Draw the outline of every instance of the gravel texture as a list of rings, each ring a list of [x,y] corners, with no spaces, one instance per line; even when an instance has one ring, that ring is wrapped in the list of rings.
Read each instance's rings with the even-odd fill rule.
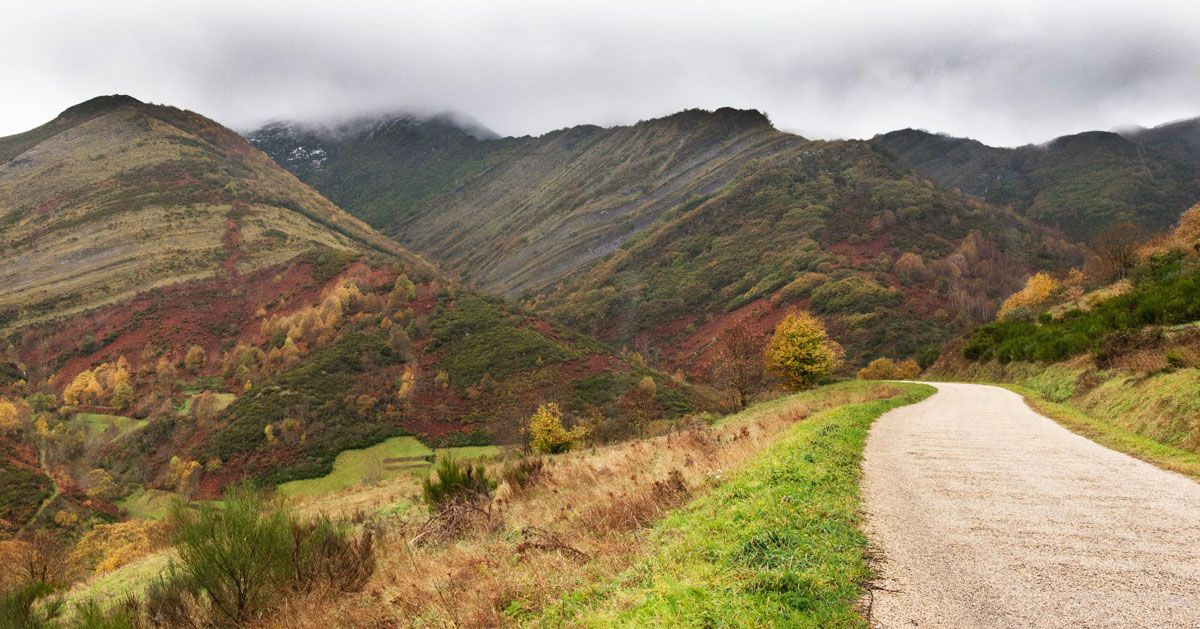
[[[865,452],[863,495],[877,578],[865,603],[873,627],[1200,627],[1200,483],[1105,448],[1032,411],[1019,395],[1001,388],[982,385],[934,383],[939,392],[921,403],[893,410],[875,422]]]

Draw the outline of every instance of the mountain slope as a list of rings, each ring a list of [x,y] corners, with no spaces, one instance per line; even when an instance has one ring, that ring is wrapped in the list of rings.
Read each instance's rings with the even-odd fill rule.
[[[1076,238],[1085,239],[1116,222],[1133,220],[1157,229],[1169,226],[1200,197],[1200,118],[1125,133],[1087,132],[1058,138],[1044,145],[1003,148],[990,147],[976,141],[908,129],[877,136],[873,141],[905,159],[933,180],[998,205],[1009,205],[1037,221],[1059,228]]]
[[[712,360],[719,331],[738,322],[766,332],[792,305],[810,309],[823,317],[854,363],[879,355],[912,356],[928,345],[939,345],[958,329],[989,317],[1000,297],[1032,269],[1074,259],[1075,251],[1057,238],[1007,211],[969,200],[937,187],[895,159],[864,142],[806,142],[755,163],[722,190],[678,206],[597,265],[574,276],[539,300],[539,305],[560,318],[606,338],[659,351],[670,364],[693,369]]]
[[[713,112],[693,110],[625,127],[580,126],[534,137],[478,140],[462,130],[440,125],[385,125],[326,149],[328,157],[315,169],[310,160],[297,163],[289,157],[313,142],[302,137],[291,143],[270,141],[270,127],[249,136],[270,155],[349,210],[418,251],[424,252],[457,276],[484,289],[511,294],[544,289],[567,274],[613,251],[621,242],[656,220],[665,210],[697,196],[708,194],[728,183],[745,164],[803,139],[776,131],[759,112],[724,109]]]
[[[60,511],[84,528],[94,515],[112,520],[121,514],[112,501],[144,487],[216,495],[229,484],[249,480],[264,484],[325,474],[339,452],[411,434],[433,445],[521,444],[529,417],[542,402],[559,403],[568,424],[587,420],[603,438],[643,428],[649,418],[669,420],[708,406],[693,388],[496,297],[482,296],[445,279],[435,268],[329,202],[234,133],[194,113],[141,103],[126,97],[106,97],[68,110],[58,121],[3,145],[21,148],[0,167],[0,198],[6,225],[0,287],[9,331],[0,342],[0,472],[28,487],[0,501],[0,525],[51,526]],[[36,517],[29,512],[44,498],[47,478],[37,470],[37,443],[46,466],[60,491]],[[105,473],[115,485],[91,495]]]
[[[814,142],[775,129],[759,112],[723,109],[712,112],[692,110],[626,127],[579,126],[538,137],[480,141],[461,134],[443,141],[437,160],[423,160],[436,138],[411,134],[350,138],[313,172],[290,166],[322,190],[347,195],[346,205],[469,282],[489,290],[528,295],[535,307],[610,340],[665,356],[671,366],[699,373],[711,358],[715,338],[725,326],[745,322],[765,331],[789,305],[813,306],[828,318],[856,361],[882,352],[905,357],[991,315],[997,302],[1032,269],[1065,264],[1077,253],[1049,232],[1016,215],[941,189],[883,150],[864,142]],[[440,178],[444,189],[387,213],[387,200],[404,193],[410,181],[421,182]],[[391,173],[363,187],[351,174],[365,162]],[[269,150],[286,167],[296,144],[279,143]]]
[[[0,322],[29,321],[112,301],[154,287],[183,280],[246,272],[283,262],[306,250],[317,247],[411,255],[279,168],[234,133],[198,115],[173,108],[144,104],[128,96],[100,97],[67,110],[49,124],[24,134],[0,139],[0,299]]]

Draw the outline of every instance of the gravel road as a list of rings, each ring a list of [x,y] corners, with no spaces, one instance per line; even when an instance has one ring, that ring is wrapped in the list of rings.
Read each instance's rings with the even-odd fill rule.
[[[863,496],[878,577],[868,601],[871,623],[877,627],[1200,627],[1200,483],[1113,451],[1074,434],[1031,410],[1019,395],[1001,388],[982,385],[935,383],[940,392],[920,403],[890,411],[876,422],[869,437],[864,460]]]

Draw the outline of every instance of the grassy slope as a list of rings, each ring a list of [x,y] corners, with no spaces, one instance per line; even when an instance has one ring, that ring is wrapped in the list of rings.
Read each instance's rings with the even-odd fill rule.
[[[432,450],[413,437],[394,437],[368,448],[344,451],[338,455],[333,464],[333,472],[323,477],[288,482],[278,486],[278,491],[285,496],[316,496],[352,488],[366,482],[375,482],[393,478],[403,473],[422,473],[427,472],[434,457],[448,455],[461,459],[479,458],[499,454],[500,448],[496,446],[470,446]],[[407,459],[404,461],[389,461],[389,459]]]
[[[862,593],[860,584],[870,576],[866,561],[866,539],[859,530],[859,464],[871,421],[888,410],[923,399],[934,392],[929,386],[906,385],[903,397],[839,407],[819,413],[801,423],[748,468],[712,492],[666,518],[652,534],[659,550],[615,581],[571,594],[542,618],[544,624],[568,623],[586,626],[783,626],[794,627],[865,626],[854,606]]]
[[[364,251],[378,250],[417,261],[413,256],[305,186],[233,132],[192,112],[142,103],[127,97],[107,97],[84,103],[30,134],[0,139],[0,148],[9,147],[15,155],[0,154],[0,283],[0,325],[19,324],[116,301],[133,294],[180,281],[245,272],[286,261],[307,250],[320,247]],[[86,108],[87,116],[71,112]]]

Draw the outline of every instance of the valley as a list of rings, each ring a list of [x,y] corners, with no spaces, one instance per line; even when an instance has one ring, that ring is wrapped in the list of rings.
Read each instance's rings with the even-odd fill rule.
[[[916,516],[891,509],[889,482],[933,472],[928,461],[880,447],[980,450],[1016,421],[1085,474],[1107,465],[1149,487],[1174,483],[1179,504],[1192,504],[1188,482],[1068,434],[1021,405],[1016,395],[947,381],[999,382],[1019,389],[1044,414],[1104,446],[1195,478],[1198,472],[1197,223],[1194,121],[1119,134],[1091,133],[1009,150],[909,129],[862,140],[812,140],[778,129],[759,110],[692,109],[623,126],[579,125],[535,136],[502,137],[463,116],[392,114],[321,123],[276,121],[242,136],[201,114],[122,96],[103,96],[70,107],[49,123],[0,140],[0,556],[21,570],[0,571],[0,622],[34,627],[623,626],[697,626],[718,619],[736,626],[849,626],[919,617],[926,622],[980,612],[882,593],[865,608],[874,579],[910,581],[925,568],[900,536]],[[948,457],[943,476],[983,474],[966,497],[989,503],[1012,494],[1045,501],[1038,488],[1006,486],[996,457]],[[1013,623],[1072,617],[1052,596]],[[899,549],[894,567],[868,562],[874,541]],[[951,536],[933,522],[913,547],[932,547]],[[213,560],[241,566],[231,578],[204,572]],[[963,390],[998,399],[986,413]],[[944,510],[976,508],[955,497]]]

